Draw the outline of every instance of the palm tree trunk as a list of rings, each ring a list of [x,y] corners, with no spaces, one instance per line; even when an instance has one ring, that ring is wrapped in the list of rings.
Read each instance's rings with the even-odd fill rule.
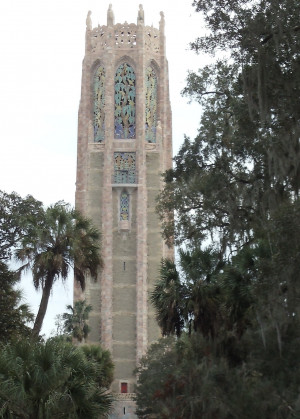
[[[53,276],[49,276],[45,281],[44,288],[43,286],[42,296],[38,312],[35,321],[32,331],[32,336],[37,337],[40,333],[47,308],[51,290],[52,289],[53,281],[54,280]]]

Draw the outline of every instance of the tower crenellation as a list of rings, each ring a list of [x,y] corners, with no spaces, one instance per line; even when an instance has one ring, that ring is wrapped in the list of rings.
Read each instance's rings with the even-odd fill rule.
[[[138,47],[137,39],[142,33],[144,42],[142,46],[145,50],[155,54],[160,54],[161,47],[164,45],[164,16],[162,11],[161,14],[161,18],[158,30],[152,26],[145,26],[144,21],[138,18],[138,24],[124,22],[124,23],[113,24],[114,16],[108,17],[107,25],[103,25],[92,28],[91,12],[89,11],[86,22],[86,51],[96,54],[108,48],[109,46],[125,50]]]

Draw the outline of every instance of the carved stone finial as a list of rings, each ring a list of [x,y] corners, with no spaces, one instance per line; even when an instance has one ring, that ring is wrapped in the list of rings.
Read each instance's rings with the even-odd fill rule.
[[[143,5],[141,4],[140,3],[139,8],[137,22],[138,26],[139,24],[142,25],[144,24],[144,14]]]
[[[109,8],[107,12],[107,26],[113,26],[114,24],[114,14],[112,8],[112,4],[109,4]]]
[[[160,31],[161,30],[163,30],[165,25],[164,13],[161,11],[160,14],[161,18],[159,24]]]
[[[86,18],[86,28],[87,30],[91,30],[92,28],[92,23],[91,16],[92,12],[90,11],[89,10]]]

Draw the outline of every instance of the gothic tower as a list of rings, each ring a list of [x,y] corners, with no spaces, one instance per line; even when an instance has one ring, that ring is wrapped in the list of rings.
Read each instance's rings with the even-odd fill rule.
[[[135,381],[133,370],[151,342],[157,340],[160,332],[155,320],[154,310],[149,302],[149,293],[158,276],[161,258],[170,256],[171,252],[162,240],[159,220],[155,210],[156,198],[162,185],[161,173],[171,166],[172,154],[171,112],[168,85],[168,66],[165,53],[164,16],[162,12],[158,29],[144,25],[144,12],[141,4],[138,13],[137,24],[115,24],[111,4],[107,13],[107,25],[92,27],[91,12],[87,15],[85,56],[83,62],[81,97],[79,109],[76,199],[76,207],[93,220],[102,233],[102,252],[104,267],[97,282],[88,281],[84,296],[75,285],[74,299],[85,298],[93,307],[89,322],[91,330],[88,340],[92,343],[100,342],[103,346],[111,351],[115,365],[115,375],[112,390],[119,395],[120,400],[130,400]]]

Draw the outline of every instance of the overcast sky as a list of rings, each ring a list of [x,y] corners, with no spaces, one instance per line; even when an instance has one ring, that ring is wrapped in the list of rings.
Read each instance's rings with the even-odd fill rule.
[[[29,194],[49,205],[59,200],[63,200],[74,205],[76,164],[77,116],[80,96],[82,60],[84,56],[85,22],[88,10],[92,11],[93,27],[106,24],[106,15],[110,1],[90,0],[0,0],[0,118],[1,140],[0,167],[1,189],[7,192],[15,191],[22,196]],[[180,93],[185,85],[185,78],[189,69],[198,69],[205,59],[188,50],[188,43],[204,32],[200,17],[191,6],[192,0],[144,0],[145,24],[158,27],[161,10],[165,15],[166,48],[169,66],[171,105],[173,114],[173,149],[175,153],[182,143],[184,134],[194,137],[199,123],[200,108],[195,104],[189,105],[187,99],[181,97]],[[72,280],[63,287],[55,287],[43,329],[48,335],[53,328],[55,314],[64,312],[66,304],[72,304]],[[112,3],[116,23],[136,23],[137,15],[140,1],[118,0]],[[29,274],[22,283],[28,303],[36,310],[40,297],[30,286],[31,278]]]

